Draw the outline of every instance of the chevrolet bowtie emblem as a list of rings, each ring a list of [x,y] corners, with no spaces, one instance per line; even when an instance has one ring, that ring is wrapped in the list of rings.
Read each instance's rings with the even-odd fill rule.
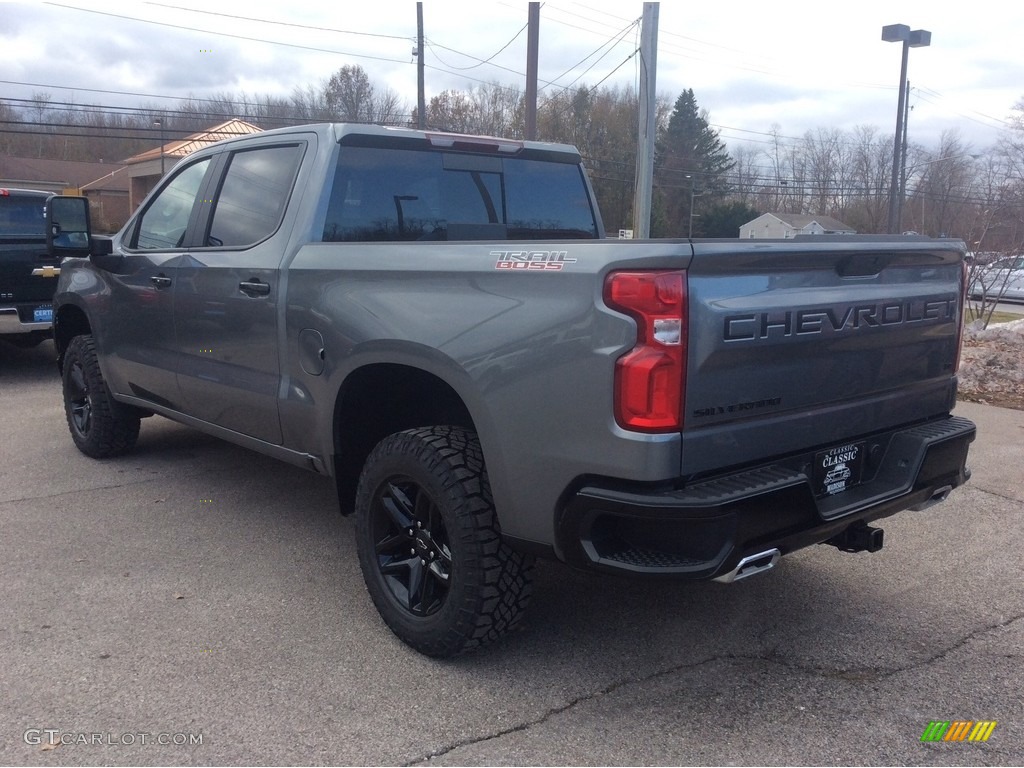
[[[33,269],[32,274],[34,276],[38,276],[50,278],[59,276],[61,271],[59,267],[46,266],[46,267],[37,268]]]

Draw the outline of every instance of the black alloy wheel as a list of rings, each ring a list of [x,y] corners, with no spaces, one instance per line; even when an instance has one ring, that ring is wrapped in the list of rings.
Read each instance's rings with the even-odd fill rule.
[[[428,656],[449,657],[496,640],[518,623],[530,599],[534,559],[510,548],[502,539],[479,442],[474,432],[458,427],[437,425],[392,434],[378,444],[364,463],[355,504],[355,525],[360,564],[368,591],[383,620],[402,641]]]
[[[429,493],[410,478],[393,478],[380,487],[372,504],[372,522],[378,569],[394,599],[414,616],[427,616],[438,612],[447,598],[451,581],[452,559],[447,530],[437,507]]]
[[[114,400],[100,370],[93,338],[89,335],[81,335],[73,338],[65,351],[62,370],[62,386],[66,418],[73,441],[84,454],[94,458],[108,458],[128,452],[134,447],[139,434],[140,418],[136,410]]]

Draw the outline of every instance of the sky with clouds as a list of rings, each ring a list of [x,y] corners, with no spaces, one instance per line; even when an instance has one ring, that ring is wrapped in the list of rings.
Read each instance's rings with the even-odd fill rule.
[[[701,3],[660,2],[657,91],[671,100],[688,87],[728,145],[767,143],[771,131],[794,138],[808,131],[874,126],[883,134],[894,131],[902,46],[880,40],[883,25],[900,23],[932,32],[931,46],[911,50],[908,75],[912,88],[909,140],[936,147],[943,131],[954,130],[975,148],[991,146],[1005,133],[1013,107],[1024,99],[1024,4],[977,0],[973,3],[861,0],[855,3],[827,4],[802,0],[778,3],[721,0]],[[43,91],[54,101],[123,106],[144,103],[174,106],[173,99],[224,93],[291,95],[295,89],[318,84],[346,63],[362,65],[376,87],[393,89],[413,107],[416,101],[416,2],[357,2],[182,0],[178,3],[64,0],[57,2],[0,2],[1,98],[24,99]],[[489,82],[524,87],[527,2],[424,2],[426,96]],[[640,73],[637,58],[643,2],[558,2],[541,4],[539,70],[542,97],[579,84],[635,86]]]

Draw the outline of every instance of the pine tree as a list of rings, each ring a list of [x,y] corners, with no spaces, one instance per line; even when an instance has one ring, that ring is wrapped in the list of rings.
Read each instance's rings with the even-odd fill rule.
[[[707,112],[699,109],[692,89],[687,89],[678,97],[667,125],[659,134],[656,146],[655,175],[655,193],[665,213],[665,219],[652,227],[652,236],[679,237],[687,236],[693,215],[693,232],[696,237],[701,231],[697,210],[709,207],[724,197],[729,192],[726,174],[735,166],[717,132],[708,125]]]

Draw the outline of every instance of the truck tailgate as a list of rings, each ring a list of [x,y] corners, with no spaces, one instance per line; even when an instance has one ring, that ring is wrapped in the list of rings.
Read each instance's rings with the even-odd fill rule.
[[[955,402],[955,371],[960,339],[963,245],[960,241],[908,240],[899,243],[859,237],[812,237],[804,239],[735,244],[697,242],[688,275],[689,339],[681,472],[687,475],[833,444],[854,437],[947,414]]]

